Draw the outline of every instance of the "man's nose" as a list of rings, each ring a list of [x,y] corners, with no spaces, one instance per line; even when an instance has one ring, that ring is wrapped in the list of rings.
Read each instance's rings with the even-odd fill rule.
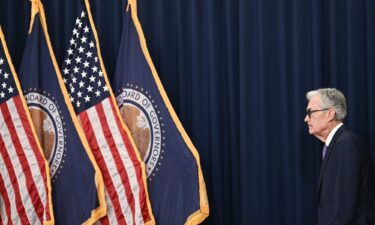
[[[308,122],[309,118],[307,114],[304,119],[304,122]]]

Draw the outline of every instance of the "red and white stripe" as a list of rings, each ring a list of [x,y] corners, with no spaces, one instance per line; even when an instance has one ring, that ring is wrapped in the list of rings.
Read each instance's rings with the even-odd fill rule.
[[[0,105],[0,178],[0,191],[1,195],[0,208],[0,214],[3,224],[43,224],[43,222],[51,220],[47,180],[47,173],[43,156],[39,149],[27,118],[26,113],[19,96],[12,98]]]
[[[100,103],[79,114],[79,119],[89,143],[95,158],[102,172],[106,189],[106,200],[108,208],[107,215],[100,222],[103,224],[117,224],[138,225],[143,224],[149,221],[150,217],[148,209],[144,183],[142,177],[141,165],[130,142],[129,138],[121,126],[120,119],[116,113],[111,98],[107,98]]]

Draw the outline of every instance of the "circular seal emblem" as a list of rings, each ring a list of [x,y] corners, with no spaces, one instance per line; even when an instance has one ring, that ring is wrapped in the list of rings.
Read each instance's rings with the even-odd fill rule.
[[[43,94],[36,92],[30,92],[24,95],[29,109],[38,138],[44,153],[45,158],[49,161],[51,178],[54,180],[56,174],[58,174],[59,168],[61,168],[64,161],[63,159],[65,155],[65,134],[63,119],[60,112],[58,107],[52,99]]]
[[[157,107],[151,97],[151,95],[147,96],[147,92],[143,94],[136,85],[134,89],[132,84],[129,88],[124,88],[117,98],[117,100],[124,121],[128,127],[134,140],[142,159],[146,165],[146,172],[149,179],[156,174],[161,163],[164,144],[162,142],[165,132],[163,129],[164,125],[161,121],[160,112],[156,110]]]

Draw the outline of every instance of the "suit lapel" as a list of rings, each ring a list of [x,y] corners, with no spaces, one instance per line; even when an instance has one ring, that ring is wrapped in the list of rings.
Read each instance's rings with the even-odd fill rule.
[[[325,169],[327,164],[329,160],[337,140],[346,129],[343,124],[338,130],[337,130],[332,139],[329,145],[321,167],[319,180],[318,185],[318,193],[317,191],[318,201],[319,201],[320,194],[322,186],[322,180]]]

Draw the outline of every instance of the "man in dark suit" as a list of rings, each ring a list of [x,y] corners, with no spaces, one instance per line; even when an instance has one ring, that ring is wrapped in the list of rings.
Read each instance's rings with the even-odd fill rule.
[[[346,101],[344,95],[338,90],[331,88],[321,89],[308,92],[306,96],[308,101],[307,112],[305,119],[309,129],[309,133],[315,136],[325,144],[322,153],[323,163],[321,168],[318,186],[318,225],[375,225],[375,181],[374,170],[369,152],[358,136],[346,128],[342,122],[346,115]]]

